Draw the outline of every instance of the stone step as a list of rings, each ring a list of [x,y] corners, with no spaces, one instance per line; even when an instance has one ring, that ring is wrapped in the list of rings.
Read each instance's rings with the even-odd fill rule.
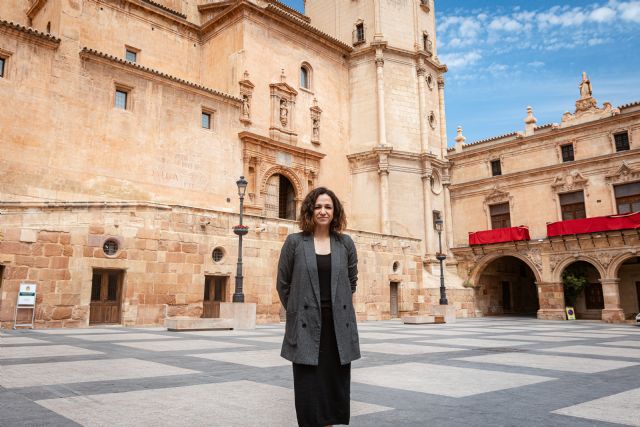
[[[190,331],[213,330],[226,330],[233,329],[235,320],[226,318],[191,318],[187,317],[183,318],[175,317],[177,318],[171,318],[165,319],[165,325],[168,331]]]
[[[445,318],[441,315],[417,315],[415,316],[407,316],[402,318],[404,324],[438,324],[445,323]]]

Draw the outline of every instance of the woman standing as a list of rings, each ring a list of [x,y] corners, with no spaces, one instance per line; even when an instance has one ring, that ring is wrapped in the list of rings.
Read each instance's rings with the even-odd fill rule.
[[[324,187],[313,189],[305,198],[300,209],[299,226],[302,231],[288,236],[282,248],[278,265],[277,288],[281,302],[286,310],[286,324],[281,356],[293,362],[295,401],[298,424],[305,427],[329,426],[335,424],[349,424],[350,412],[350,362],[360,358],[360,354],[355,314],[351,298],[357,283],[357,255],[354,243],[348,235],[342,233],[346,226],[346,217],[341,203],[332,191]]]

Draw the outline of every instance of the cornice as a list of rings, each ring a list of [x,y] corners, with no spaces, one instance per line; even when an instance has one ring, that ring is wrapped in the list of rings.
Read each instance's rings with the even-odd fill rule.
[[[515,145],[523,145],[542,141],[546,139],[554,139],[568,134],[574,136],[574,134],[596,127],[598,128],[602,127],[604,122],[612,122],[624,120],[638,116],[640,119],[640,111],[633,111],[629,112],[622,112],[619,114],[604,118],[563,128],[556,128],[538,135],[525,136],[517,131],[511,133],[485,139],[467,144],[463,146],[463,151],[459,153],[455,152],[455,148],[448,149],[448,157],[453,160],[463,158],[466,156],[476,155],[486,151],[499,150],[503,151],[510,148]],[[504,141],[498,144],[488,145],[483,144],[496,141],[501,138],[515,136],[515,138]],[[550,125],[544,125],[539,128],[545,128]]]
[[[386,45],[386,41],[384,44],[375,44],[373,43],[368,47],[354,51],[350,54],[350,59],[356,59],[363,56],[374,55],[377,49],[382,48],[384,52],[389,52],[397,55],[401,57],[408,58],[414,61],[422,60],[424,64],[428,64],[440,73],[446,73],[448,70],[447,66],[436,61],[431,57],[425,54],[424,51],[413,51]]]
[[[40,11],[45,4],[46,4],[47,0],[32,0],[32,3],[27,12],[27,16],[29,19],[33,19],[36,14]]]
[[[573,161],[569,164],[563,163],[525,170],[503,175],[492,177],[481,177],[471,181],[451,185],[451,191],[461,191],[471,187],[478,187],[493,186],[501,183],[504,187],[513,186],[507,183],[513,179],[518,179],[527,176],[533,178],[522,185],[530,184],[532,181],[541,180],[546,180],[546,178],[536,178],[535,175],[539,175],[545,173],[551,173],[566,172],[567,168],[576,169],[582,173],[589,175],[596,174],[596,171],[587,171],[579,168],[584,168],[592,164],[598,164],[602,165],[606,161],[616,161],[620,160],[624,161],[628,158],[632,159],[637,157],[640,152],[640,149],[634,149],[617,153],[611,153],[595,157]],[[612,165],[606,165],[601,168],[609,169]],[[555,175],[548,178],[552,181]]]
[[[4,20],[0,20],[0,31],[2,31],[15,34],[31,40],[39,44],[56,50],[62,40],[48,33],[41,32],[30,27],[23,26],[19,24]]]
[[[396,159],[418,161],[427,160],[432,164],[444,168],[449,166],[449,161],[438,159],[433,153],[418,153],[396,150],[391,147],[377,147],[370,150],[349,154],[346,156],[348,160],[365,160],[378,157],[381,152],[385,154],[391,159]]]
[[[175,83],[187,88],[196,90],[207,95],[212,95],[223,100],[230,101],[238,105],[243,102],[240,98],[191,82],[185,80],[136,63],[130,62],[120,58],[85,47],[80,52],[81,59],[91,59],[100,62],[118,66],[124,69],[136,71],[149,76],[158,77],[168,82]]]
[[[314,36],[319,41],[346,54],[351,52],[354,49],[349,45],[325,33],[314,27],[304,20],[285,10],[280,6],[272,3],[263,8],[244,0],[230,2],[227,10],[205,23],[201,27],[201,38],[208,32],[219,24],[229,19],[234,15],[249,12],[272,18],[283,24],[291,26],[303,32]]]
[[[257,142],[263,145],[279,150],[281,150],[300,155],[304,157],[309,157],[319,161],[327,155],[313,150],[302,148],[285,143],[273,140],[273,139],[251,132],[245,131],[241,131],[238,135],[242,142],[252,141]]]
[[[146,3],[161,10],[186,20],[188,16],[176,10],[167,7],[152,0],[137,0],[143,3]],[[131,1],[133,0],[128,0]]]

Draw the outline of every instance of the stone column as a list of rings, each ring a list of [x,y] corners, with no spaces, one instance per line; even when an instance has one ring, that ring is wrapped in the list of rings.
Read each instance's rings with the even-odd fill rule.
[[[538,291],[539,309],[536,316],[540,319],[549,320],[566,320],[564,296],[564,291],[562,282],[536,282]]]
[[[421,152],[425,153],[429,152],[428,128],[427,117],[427,111],[425,93],[425,78],[426,70],[421,57],[417,70],[418,83],[419,105],[420,136],[421,148]]]
[[[382,49],[378,48],[376,51],[376,57],[375,62],[376,66],[377,86],[377,110],[378,132],[378,146],[387,146],[386,133],[385,108],[384,83],[384,73],[383,69],[384,63]]]
[[[432,169],[425,169],[422,175],[423,196],[424,218],[424,231],[425,253],[427,256],[433,253],[432,246],[434,240],[433,233],[434,233],[433,220],[431,197],[431,186],[430,181],[432,173]]]
[[[443,182],[444,201],[445,227],[445,238],[443,244],[447,249],[443,248],[443,252],[448,252],[453,245],[453,229],[452,225],[451,204],[449,188],[450,183],[447,177],[447,182]]]
[[[599,280],[602,286],[604,301],[604,308],[602,311],[602,320],[611,323],[615,323],[624,322],[625,318],[624,313],[620,305],[620,299],[619,288],[620,278],[608,278]]]
[[[389,213],[389,203],[388,199],[389,189],[388,179],[389,171],[387,170],[379,169],[380,183],[380,191],[381,213],[381,233],[386,234],[390,234]]]
[[[441,75],[437,80],[438,86],[439,104],[440,124],[441,154],[441,158],[444,159],[447,153],[447,146],[446,123],[445,110],[444,87],[445,84],[444,79]]]

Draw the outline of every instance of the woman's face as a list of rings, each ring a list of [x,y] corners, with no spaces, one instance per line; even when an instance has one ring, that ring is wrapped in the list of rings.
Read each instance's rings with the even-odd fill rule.
[[[333,203],[331,197],[327,194],[320,194],[316,200],[314,207],[314,212],[313,216],[316,226],[329,226],[333,218]]]

